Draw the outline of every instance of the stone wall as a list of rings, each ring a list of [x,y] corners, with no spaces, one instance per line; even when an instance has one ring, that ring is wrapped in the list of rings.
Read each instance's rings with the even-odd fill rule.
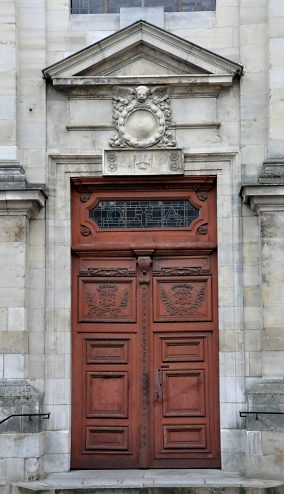
[[[69,0],[1,0],[0,89],[0,247],[1,276],[0,281],[0,377],[3,386],[30,385],[32,410],[51,411],[51,418],[34,431],[22,430],[18,423],[12,431],[1,429],[0,470],[4,481],[30,479],[45,473],[69,470],[70,456],[70,224],[69,180],[71,176],[101,174],[100,161],[88,157],[84,160],[68,159],[62,155],[101,155],[108,133],[99,130],[95,137],[90,131],[68,131],[65,126],[89,123],[90,109],[79,100],[70,102],[65,92],[56,90],[42,79],[42,69],[110,35],[141,17],[141,11],[123,9],[120,14],[70,15]],[[218,129],[179,131],[177,137],[180,146],[186,151],[186,174],[217,174],[218,184],[219,291],[222,454],[224,470],[247,470],[249,475],[283,477],[284,446],[283,427],[275,415],[266,422],[263,416],[258,421],[238,418],[240,409],[270,409],[272,396],[276,404],[274,411],[283,411],[283,294],[283,190],[283,102],[283,41],[284,9],[282,0],[216,0],[216,12],[163,13],[161,8],[154,12],[144,9],[142,13],[145,19],[183,38],[244,65],[245,71],[241,81],[222,91],[215,102],[196,98],[191,119],[206,117],[222,124]],[[268,182],[272,187],[267,203],[256,206],[256,197],[265,196]],[[244,203],[241,210],[240,186],[258,184],[263,188],[243,190]],[[12,406],[5,392],[1,397],[4,414]],[[42,186],[47,186],[49,198],[46,211]],[[20,394],[15,393],[14,408],[18,410]],[[179,115],[181,105],[178,99],[172,103]],[[262,166],[267,157],[271,162]],[[42,406],[42,392],[46,398]]]

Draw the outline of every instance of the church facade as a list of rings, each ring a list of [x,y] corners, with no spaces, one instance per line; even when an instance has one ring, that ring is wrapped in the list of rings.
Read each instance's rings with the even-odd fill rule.
[[[284,479],[284,367],[283,303],[284,293],[284,132],[283,83],[284,9],[281,0],[210,0],[170,2],[97,2],[79,0],[1,1],[0,92],[0,474],[2,484],[40,479],[49,474],[73,469],[152,468],[209,468],[238,472],[254,478]]]

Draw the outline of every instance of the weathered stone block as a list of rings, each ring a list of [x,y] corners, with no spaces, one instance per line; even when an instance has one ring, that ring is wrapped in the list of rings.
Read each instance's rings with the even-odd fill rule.
[[[262,356],[263,362],[263,372],[264,376],[273,377],[283,377],[283,369],[284,355],[284,351],[277,350],[275,351],[264,351]]]
[[[38,413],[40,412],[43,399],[43,394],[40,393],[25,380],[10,380],[2,379],[0,382],[0,396],[1,420],[12,414],[31,413]],[[30,432],[38,432],[42,426],[42,419],[35,418],[31,421],[28,417],[14,417],[1,425],[1,432],[6,433],[19,432],[23,433]]]
[[[26,459],[24,464],[25,478],[26,481],[31,482],[38,480],[42,477],[44,473],[43,470],[43,457],[39,457],[41,458],[30,458]]]
[[[255,455],[260,456],[262,453],[262,440],[261,442],[262,437],[262,433],[259,431],[248,431],[246,434],[246,448],[247,454],[248,456]]]
[[[70,455],[68,454],[48,454],[44,456],[44,469],[46,473],[63,472],[70,470],[69,469],[70,461]]]
[[[70,451],[70,444],[69,431],[47,431],[45,436],[46,444],[46,454],[61,453],[69,453]]]
[[[280,432],[278,431],[276,432],[264,431],[262,433],[262,443],[263,451],[264,455],[277,455],[284,456],[284,432]]]
[[[28,348],[27,333],[24,331],[9,331],[1,333],[0,346],[0,353],[11,354],[16,354],[21,352],[26,353]]]
[[[246,458],[246,463],[247,475],[251,477],[263,478],[278,479],[283,480],[284,462],[284,457],[276,455],[267,455],[263,456],[259,455],[253,455]]]
[[[275,350],[279,351],[279,350],[283,351],[284,349],[284,339],[283,328],[266,328],[262,335],[262,338],[263,350]]]
[[[244,453],[245,448],[245,444],[246,432],[242,430],[229,430],[223,429],[225,430],[221,430],[221,437],[222,451],[232,453]]]
[[[283,380],[276,381],[270,380],[255,383],[247,392],[248,408],[249,411],[259,412],[258,416],[252,414],[247,416],[246,421],[246,428],[252,430],[283,430],[284,404],[284,387]],[[274,412],[283,412],[283,415],[272,414]],[[261,415],[261,410],[269,413]]]

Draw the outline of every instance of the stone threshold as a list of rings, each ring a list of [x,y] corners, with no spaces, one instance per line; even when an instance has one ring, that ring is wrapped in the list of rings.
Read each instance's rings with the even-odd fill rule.
[[[18,483],[13,485],[12,494],[33,494],[37,493],[60,494],[74,493],[83,494],[112,494],[113,490],[117,494],[124,494],[126,489],[128,494],[174,494],[243,494],[247,492],[251,494],[284,494],[284,480],[265,480],[248,478],[238,473],[215,470],[187,470],[183,469],[161,470],[97,470],[73,471],[65,473],[52,474],[43,480],[34,482]]]

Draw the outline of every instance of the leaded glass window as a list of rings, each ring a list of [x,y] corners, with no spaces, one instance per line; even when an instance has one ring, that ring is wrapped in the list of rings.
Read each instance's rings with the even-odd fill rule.
[[[119,13],[121,7],[164,7],[164,12],[179,12],[202,11],[214,11],[216,7],[216,0],[71,0],[71,14],[91,14],[114,13]]]
[[[163,228],[181,228],[190,226],[193,221],[199,216],[199,210],[192,205],[188,200],[105,200],[98,203],[89,213],[90,218],[95,221],[101,229],[137,229],[144,228],[148,229]]]

